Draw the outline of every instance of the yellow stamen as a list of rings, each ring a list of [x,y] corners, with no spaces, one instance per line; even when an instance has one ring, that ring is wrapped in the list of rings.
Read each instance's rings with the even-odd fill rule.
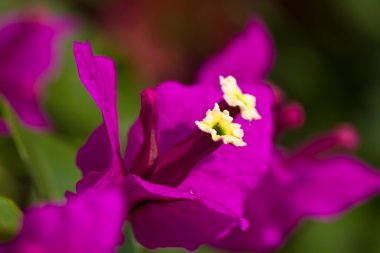
[[[206,117],[201,121],[196,121],[195,123],[199,128],[201,130],[207,133],[210,133],[213,141],[217,141],[222,140],[224,144],[232,144],[236,146],[245,146],[246,144],[242,139],[244,133],[242,129],[240,124],[233,123],[233,118],[229,114],[228,110],[221,112],[218,104],[216,102],[213,109],[206,112]]]
[[[224,94],[223,99],[231,106],[238,106],[241,112],[242,118],[250,121],[253,119],[257,120],[262,119],[256,109],[256,98],[249,94],[243,94],[241,90],[238,86],[235,78],[231,76],[224,77],[220,76],[220,83]]]

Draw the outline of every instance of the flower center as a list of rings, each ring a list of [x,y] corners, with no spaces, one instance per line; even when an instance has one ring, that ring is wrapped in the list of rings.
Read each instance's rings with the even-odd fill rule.
[[[235,107],[236,106],[240,108],[242,118],[250,121],[254,119],[254,120],[258,120],[262,118],[256,109],[256,98],[249,94],[244,94],[239,87],[235,78],[231,76],[228,76],[225,78],[222,76],[219,77],[221,87],[224,94],[223,97],[229,106]]]
[[[215,129],[217,133],[217,135],[225,135],[225,132],[223,128],[220,124],[219,122],[217,123],[213,126],[214,131]]]
[[[216,142],[221,140],[225,144],[232,144],[236,146],[245,146],[246,144],[242,139],[244,133],[242,129],[240,124],[233,123],[233,119],[229,114],[228,110],[220,111],[219,105],[216,102],[213,109],[206,112],[206,117],[201,121],[196,121],[195,124],[204,132],[211,134],[212,140]]]
[[[154,90],[146,90],[142,97],[141,122],[144,133],[144,143],[137,157],[131,167],[130,172],[137,175],[150,182],[163,185],[176,186],[180,185],[197,163],[214,152],[223,144],[231,144],[238,147],[246,146],[247,145],[243,140],[244,133],[239,124],[232,121],[240,112],[243,119],[249,120],[261,118],[256,109],[256,98],[251,95],[242,93],[235,80],[231,75],[226,78],[220,77],[221,86],[224,93],[223,99],[219,104],[215,103],[214,108],[207,110],[205,118],[200,121],[195,121],[195,123],[201,131],[197,130],[162,154],[158,150],[157,128],[158,122],[157,105]]]

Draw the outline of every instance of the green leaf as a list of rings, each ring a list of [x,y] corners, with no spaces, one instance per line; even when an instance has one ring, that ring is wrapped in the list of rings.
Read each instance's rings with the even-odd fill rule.
[[[134,238],[131,226],[130,224],[126,224],[124,230],[124,241],[123,245],[119,247],[118,252],[119,253],[134,253],[139,252],[137,243]]]
[[[0,195],[11,199],[21,207],[28,197],[30,192],[30,181],[26,176],[22,177],[18,177],[11,173],[19,168],[13,167],[15,166],[10,167],[6,167],[2,164],[0,158]],[[0,148],[0,153],[6,150]],[[24,169],[24,167],[21,168]]]
[[[18,152],[25,165],[28,174],[36,191],[38,200],[42,201],[63,199],[66,190],[74,190],[75,186],[75,182],[79,179],[80,174],[75,165],[75,161],[76,147],[70,146],[53,134],[32,132],[27,130],[19,123],[12,110],[7,103],[3,101],[4,114],[9,126],[11,130],[11,135],[15,143]]]
[[[0,196],[0,241],[8,240],[9,239],[16,234],[19,228],[21,220],[22,214],[18,207],[15,204],[12,200]]]

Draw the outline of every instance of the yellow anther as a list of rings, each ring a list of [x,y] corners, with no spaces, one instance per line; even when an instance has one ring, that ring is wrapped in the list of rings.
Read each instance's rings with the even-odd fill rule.
[[[244,135],[243,131],[240,124],[232,123],[233,119],[229,114],[228,110],[221,112],[218,104],[216,102],[213,109],[206,112],[206,117],[201,121],[196,121],[195,123],[199,128],[201,130],[207,133],[210,133],[213,141],[217,141],[221,140],[225,144],[232,144],[236,146],[245,146],[246,144],[242,139]]]
[[[225,78],[220,75],[220,84],[224,94],[223,99],[231,106],[238,106],[240,109],[242,118],[250,121],[253,119],[257,120],[261,119],[261,117],[256,109],[256,98],[249,94],[243,94],[240,88],[238,87],[236,79],[232,76],[228,76]]]

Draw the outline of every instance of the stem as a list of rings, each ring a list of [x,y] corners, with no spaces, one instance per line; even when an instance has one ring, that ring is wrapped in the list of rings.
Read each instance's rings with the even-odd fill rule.
[[[25,165],[26,170],[36,190],[37,195],[39,200],[47,201],[55,199],[56,194],[54,190],[51,173],[48,167],[43,163],[41,159],[38,159],[38,150],[30,146],[25,140],[27,137],[19,123],[15,117],[11,109],[7,103],[3,100],[2,102],[3,112],[10,130],[11,136],[15,144],[17,150],[21,159]]]
[[[124,234],[125,241],[124,239],[124,244],[119,248],[118,253],[138,253],[138,249],[137,244],[134,238],[133,234],[132,229],[129,223],[128,223],[125,225]]]

